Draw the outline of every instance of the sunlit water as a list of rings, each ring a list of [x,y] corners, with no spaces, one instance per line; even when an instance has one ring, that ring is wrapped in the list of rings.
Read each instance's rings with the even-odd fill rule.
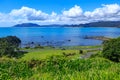
[[[36,27],[30,28],[26,27],[22,28],[9,27],[5,28],[1,27],[0,30],[0,37],[3,37],[11,35],[19,37],[22,41],[22,45],[24,45],[28,43],[35,42],[33,43],[42,45],[46,46],[44,45],[60,46],[70,46],[87,45],[99,45],[103,42],[99,40],[89,39],[84,39],[85,36],[98,36],[113,37],[111,38],[120,36],[120,28],[107,28],[101,27],[97,28],[93,27],[88,28],[90,27],[83,28],[85,27],[77,28],[79,27],[75,28],[59,27]]]

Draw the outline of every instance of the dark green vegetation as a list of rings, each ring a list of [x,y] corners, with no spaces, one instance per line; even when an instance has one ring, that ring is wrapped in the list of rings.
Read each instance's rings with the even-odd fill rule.
[[[17,51],[20,44],[21,44],[21,40],[15,36],[6,36],[8,37],[0,38],[0,57],[5,56],[10,56],[8,57],[16,56],[16,52],[14,51]]]
[[[103,56],[106,58],[116,62],[120,62],[120,37],[116,39],[107,40],[109,41],[104,41],[103,46]]]
[[[4,55],[0,58],[0,80],[120,80],[120,64],[119,62],[115,63],[117,59],[113,60],[113,58],[106,57],[106,54],[115,57],[115,55],[117,55],[118,57],[119,52],[120,38],[116,38],[118,39],[112,39],[103,43],[103,49],[102,51],[102,46],[80,46],[62,47],[57,47],[45,46],[47,47],[36,46],[33,48],[20,48],[20,51],[24,51],[28,53],[22,55],[24,56],[20,57],[13,57],[9,58]],[[113,53],[111,55],[111,51],[113,52],[113,50],[114,50],[116,54],[114,55]],[[18,48],[18,44],[16,47]],[[107,54],[106,52],[107,49]],[[117,58],[119,59],[120,57]]]

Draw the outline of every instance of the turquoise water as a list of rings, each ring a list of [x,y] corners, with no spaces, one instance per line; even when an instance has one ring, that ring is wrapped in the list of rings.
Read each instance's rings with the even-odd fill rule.
[[[22,41],[22,45],[26,45],[28,43],[34,42],[36,44],[44,45],[61,46],[70,46],[87,45],[99,45],[103,42],[99,40],[89,39],[84,39],[85,36],[99,36],[112,37],[116,37],[120,36],[120,28],[105,28],[101,27],[97,28],[93,27],[88,28],[90,27],[83,28],[85,27],[78,28],[74,28],[70,27],[72,28],[62,27],[42,27],[40,28],[36,27],[30,28],[26,27],[22,28],[18,27],[18,28],[9,27],[5,28],[1,27],[0,30],[0,37],[3,37],[11,35],[19,37]]]

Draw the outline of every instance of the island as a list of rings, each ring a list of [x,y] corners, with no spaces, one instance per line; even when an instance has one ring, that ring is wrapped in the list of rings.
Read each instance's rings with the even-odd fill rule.
[[[40,27],[40,25],[33,23],[23,23],[21,24],[17,24],[12,27]]]

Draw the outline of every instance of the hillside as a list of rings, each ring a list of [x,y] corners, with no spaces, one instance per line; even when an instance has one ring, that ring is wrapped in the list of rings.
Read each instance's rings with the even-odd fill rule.
[[[120,21],[102,21],[98,22],[94,22],[85,24],[80,24],[80,26],[87,27],[120,27]]]
[[[21,24],[17,24],[12,27],[40,27],[40,25],[33,23],[23,23]]]
[[[75,24],[69,25],[59,25],[55,24],[49,25],[40,25],[33,23],[24,23],[15,25],[12,27],[120,27],[120,21],[102,21],[98,22],[94,22],[83,24],[73,25]]]

